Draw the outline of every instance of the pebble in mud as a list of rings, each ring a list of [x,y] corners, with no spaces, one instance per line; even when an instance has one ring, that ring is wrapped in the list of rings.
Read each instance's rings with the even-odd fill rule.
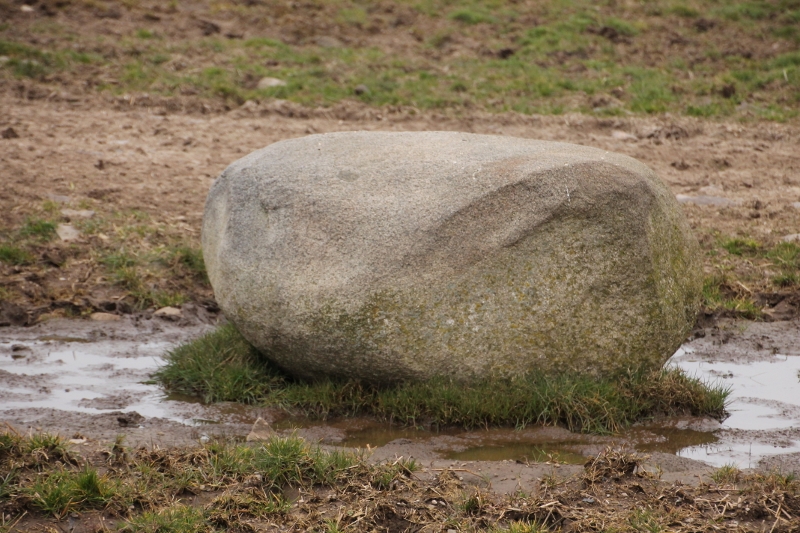
[[[114,314],[102,312],[96,312],[89,316],[90,320],[101,322],[105,322],[116,321],[120,320],[120,316]]]

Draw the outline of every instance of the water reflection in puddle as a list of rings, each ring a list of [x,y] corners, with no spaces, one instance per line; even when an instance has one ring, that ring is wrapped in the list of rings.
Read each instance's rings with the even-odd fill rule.
[[[444,453],[444,458],[465,461],[493,461],[512,460],[520,462],[554,462],[570,464],[584,464],[587,460],[586,456],[566,450],[556,444],[548,445],[514,444],[515,445],[479,446],[464,451]]]
[[[800,441],[780,430],[789,430],[800,427],[800,356],[778,354],[753,361],[742,360],[730,361],[720,361],[697,355],[689,348],[683,348],[677,352],[669,362],[685,370],[688,374],[715,383],[721,383],[730,387],[731,393],[727,409],[730,415],[722,424],[720,433],[729,436],[720,442],[689,446],[677,451],[678,455],[707,462],[717,466],[733,463],[742,468],[755,466],[762,457],[774,454],[800,452]],[[754,432],[764,432],[760,436]]]

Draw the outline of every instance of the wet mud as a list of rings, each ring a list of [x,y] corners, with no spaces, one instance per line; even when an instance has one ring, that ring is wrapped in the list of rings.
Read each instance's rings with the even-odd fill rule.
[[[213,325],[185,320],[177,323],[155,317],[129,316],[111,323],[56,319],[28,328],[4,328],[0,333],[0,424],[9,424],[18,431],[49,431],[99,447],[123,434],[129,446],[182,446],[215,436],[245,438],[259,416],[271,424],[272,432],[297,434],[327,446],[360,448],[375,461],[408,456],[431,466],[463,468],[467,475],[490,481],[495,490],[512,491],[522,483],[521,475],[541,476],[541,467],[569,469],[610,446],[651,454],[654,467],[685,481],[721,465],[800,472],[800,347],[797,321],[766,323],[723,320],[701,331],[675,354],[668,364],[678,365],[694,375],[731,386],[730,416],[722,422],[704,418],[672,418],[635,426],[616,436],[579,435],[557,427],[534,427],[469,431],[451,429],[436,432],[420,428],[398,427],[364,418],[318,421],[288,416],[279,410],[228,403],[205,405],[190,397],[168,396],[149,378],[162,362],[161,356],[172,347],[208,331]]]

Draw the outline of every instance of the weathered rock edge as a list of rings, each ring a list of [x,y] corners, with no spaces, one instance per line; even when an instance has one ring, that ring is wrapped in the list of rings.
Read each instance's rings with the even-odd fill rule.
[[[272,361],[298,377],[350,377],[375,382],[424,379],[439,375],[464,380],[492,375],[512,375],[532,371],[602,374],[660,367],[687,337],[699,306],[702,281],[697,245],[675,198],[652,170],[632,158],[588,147],[507,137],[447,132],[347,132],[311,136],[274,143],[231,164],[213,184],[206,205],[201,239],[208,274],[221,308],[242,334]]]

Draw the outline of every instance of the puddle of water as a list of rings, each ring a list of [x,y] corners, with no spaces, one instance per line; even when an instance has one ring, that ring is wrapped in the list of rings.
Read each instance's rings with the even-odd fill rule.
[[[423,441],[439,435],[448,434],[413,428],[392,427],[381,424],[376,426],[355,430],[345,431],[345,437],[340,444],[341,446],[358,448],[366,448],[367,446],[376,447],[384,446],[390,442],[400,439],[405,439],[413,441]]]
[[[94,342],[90,339],[78,337],[74,337],[57,335],[45,335],[36,338],[40,341],[62,342],[69,343],[73,342],[84,343],[89,343]]]
[[[446,436],[456,444],[440,452],[447,457],[459,460],[554,460],[570,463],[581,463],[596,450],[598,443],[623,443],[645,453],[664,452],[701,460],[717,466],[733,462],[742,467],[754,466],[765,455],[800,451],[800,438],[766,439],[747,434],[738,440],[729,437],[733,432],[787,430],[800,426],[800,356],[776,356],[752,362],[713,361],[694,353],[690,346],[679,350],[669,362],[702,379],[732,386],[730,416],[716,432],[676,427],[668,424],[638,427],[610,439],[568,434],[543,437],[534,434],[450,431],[442,433],[412,428],[398,428],[363,419],[351,419],[322,422],[301,418],[288,418],[273,424],[278,429],[319,427],[326,441],[348,447],[379,447],[400,439],[423,442]],[[124,339],[104,337],[98,340],[67,334],[52,334],[12,342],[1,342],[0,369],[17,376],[3,391],[0,412],[12,409],[45,408],[95,414],[114,410],[138,412],[147,418],[163,418],[190,425],[229,423],[251,424],[260,414],[258,408],[230,403],[202,405],[197,398],[178,395],[165,396],[157,385],[148,383],[149,375],[163,363],[161,357],[173,344],[156,335],[148,335],[150,342],[139,342],[138,337]]]
[[[645,453],[659,452],[663,453],[678,454],[686,448],[708,446],[718,443],[719,438],[712,432],[660,427],[656,426],[646,426],[644,431],[645,435],[640,435],[644,430],[632,429],[622,435],[633,442],[636,450]],[[653,440],[652,435],[658,437]]]
[[[787,356],[775,355],[771,360],[744,363],[709,361],[693,357],[692,352],[682,354],[670,360],[681,367],[690,375],[694,375],[710,381],[729,385],[732,391],[728,408],[730,415],[724,422],[724,427],[736,429],[774,429],[796,426],[800,420],[800,356]]]
[[[44,408],[96,414],[111,411],[136,411],[146,417],[159,417],[185,422],[184,418],[175,415],[162,400],[164,395],[156,386],[147,384],[150,374],[163,363],[161,356],[173,344],[164,341],[142,342],[103,339],[94,342],[86,338],[61,335],[46,335],[30,340],[17,340],[12,344],[25,346],[28,355],[21,359],[0,357],[0,369],[18,376],[19,385],[3,401],[0,410]],[[93,401],[102,401],[110,406],[106,408],[93,407]],[[11,343],[0,342],[0,347],[10,347]]]
[[[716,361],[696,354],[689,348],[683,347],[667,363],[679,366],[689,374],[713,383],[728,385],[731,390],[727,409],[730,415],[722,424],[720,435],[725,435],[725,430],[734,430],[774,432],[800,427],[800,356],[788,355],[777,355],[755,361]],[[757,435],[736,439],[726,438],[717,443],[707,443],[689,446],[675,452],[681,456],[704,461],[716,466],[733,463],[742,468],[754,467],[762,457],[774,454],[800,452],[800,441],[777,437],[761,438]]]
[[[540,444],[542,445],[517,443],[513,444],[488,445],[472,447],[464,451],[446,452],[442,454],[445,458],[463,461],[493,461],[512,460],[522,462],[555,462],[571,464],[584,464],[587,460],[587,456],[569,450],[567,445],[562,443]]]

